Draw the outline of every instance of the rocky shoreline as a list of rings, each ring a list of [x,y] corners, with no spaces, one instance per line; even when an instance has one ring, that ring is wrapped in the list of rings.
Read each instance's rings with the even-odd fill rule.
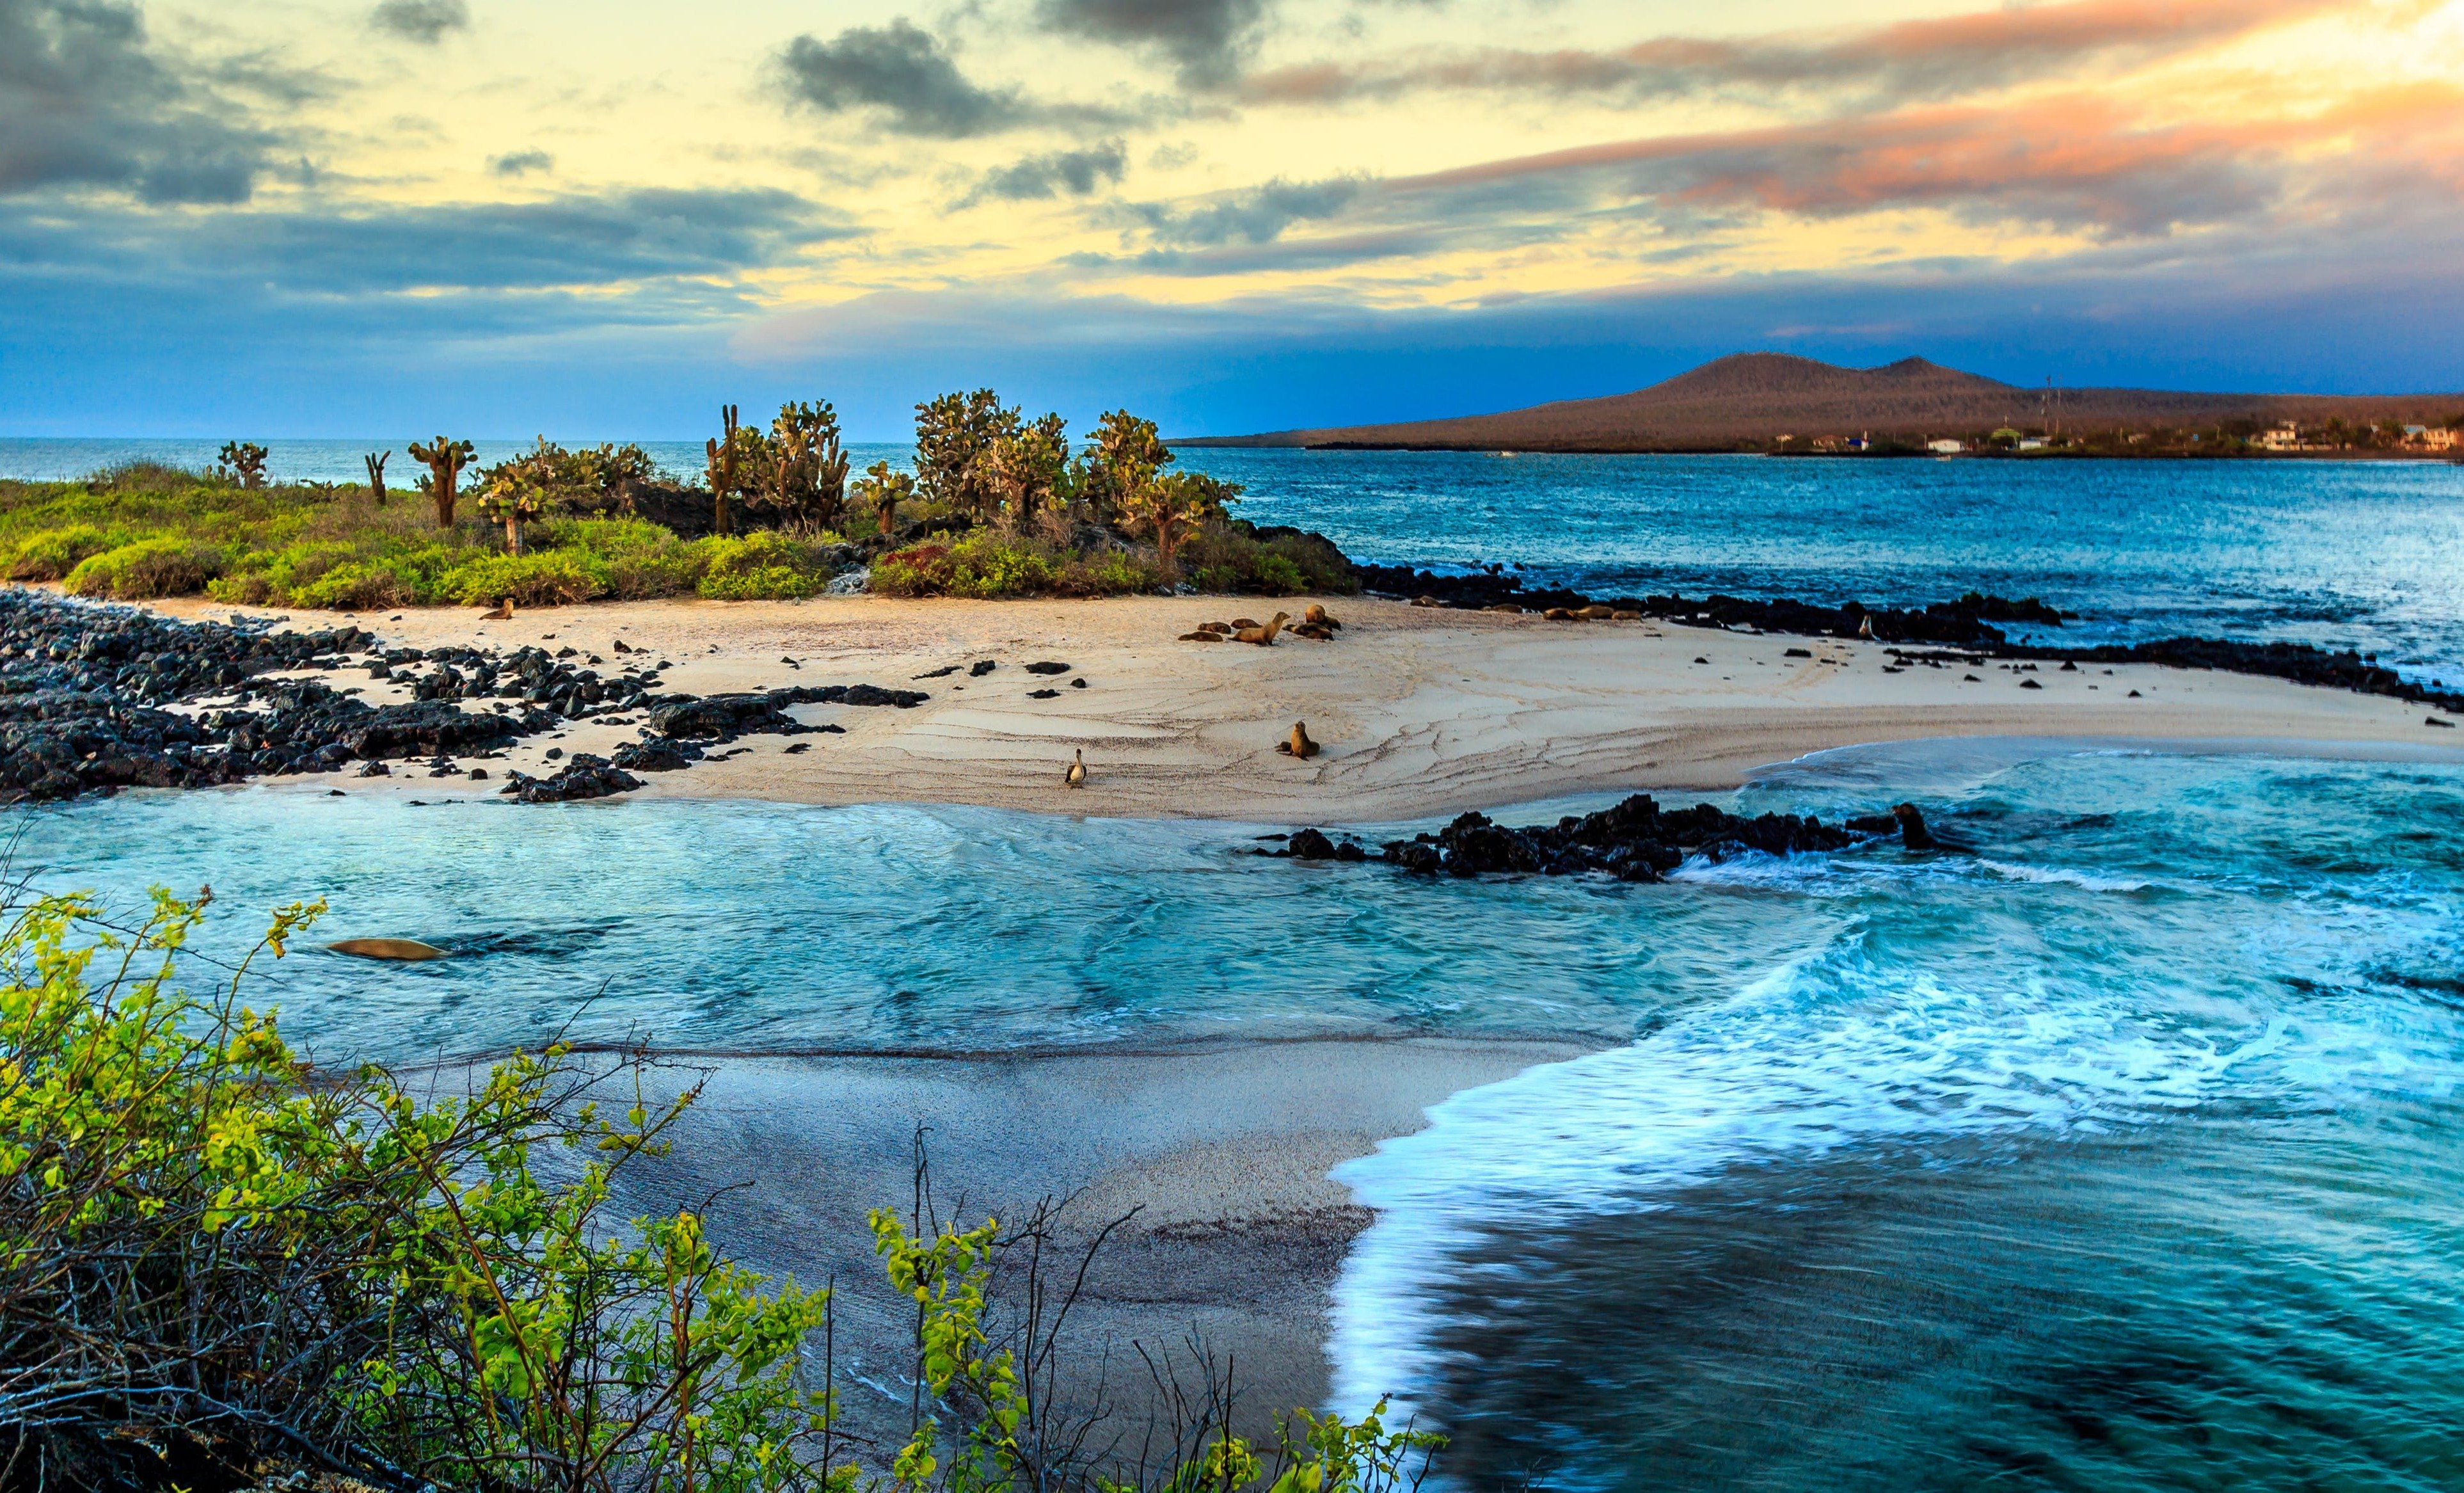
[[[1691,857],[1716,862],[1749,852],[1781,855],[1843,849],[1896,835],[1907,850],[1943,850],[1914,804],[1901,803],[1886,814],[1852,818],[1837,825],[1825,825],[1815,818],[1767,814],[1746,819],[1704,802],[1688,809],[1665,810],[1649,795],[1635,795],[1605,810],[1562,818],[1552,824],[1509,828],[1478,812],[1463,813],[1441,830],[1383,844],[1374,853],[1355,839],[1334,839],[1316,827],[1291,832],[1284,848],[1261,853],[1302,861],[1389,864],[1410,872],[1465,877],[1485,874],[1606,874],[1627,882],[1659,883]]]
[[[661,665],[645,653],[612,666],[575,650],[388,648],[357,625],[304,632],[165,619],[132,607],[71,601],[30,590],[0,590],[0,804],[51,801],[135,786],[197,787],[363,764],[362,776],[390,776],[392,762],[425,763],[430,776],[487,779],[487,769],[462,769],[455,754],[488,755],[583,719],[642,724],[644,740],[619,748],[612,760],[582,753],[548,779],[511,773],[503,792],[525,803],[602,797],[641,787],[632,771],[679,771],[738,735],[836,732],[797,722],[786,707],[813,703],[913,708],[928,694],[860,684],[708,696],[659,692]],[[410,685],[407,702],[373,706],[321,678],[268,678],[307,670]]]
[[[2079,648],[2013,643],[1998,624],[2028,623],[2058,627],[2067,615],[2033,598],[2016,601],[1975,593],[1920,608],[1868,608],[1854,601],[1833,608],[1788,599],[1753,600],[1716,595],[1694,600],[1678,595],[1599,598],[1563,589],[1526,590],[1518,578],[1495,570],[1457,575],[1354,562],[1353,571],[1370,593],[1450,608],[1577,615],[1589,606],[1689,626],[1955,648],[1988,659],[2098,665],[2141,664],[2239,673],[2399,699],[2464,716],[2464,691],[2424,687],[2353,651],[2335,652],[2296,643],[2253,643],[2192,637]]]

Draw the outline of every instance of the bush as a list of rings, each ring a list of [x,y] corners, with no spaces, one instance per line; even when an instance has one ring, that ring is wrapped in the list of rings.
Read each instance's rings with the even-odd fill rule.
[[[542,547],[577,551],[596,560],[607,579],[607,595],[619,600],[637,600],[689,593],[697,586],[710,565],[709,554],[661,525],[638,518],[593,518],[551,521],[539,528]]]
[[[917,597],[939,595],[983,599],[996,599],[1050,593],[1062,579],[1068,561],[1066,555],[1056,556],[1048,546],[1009,538],[991,530],[978,530],[953,541],[946,534],[936,534],[931,541],[879,557],[871,568],[870,589],[893,596]]]
[[[603,573],[596,572],[583,556],[562,550],[509,555],[484,555],[461,561],[441,579],[443,595],[469,606],[510,601],[517,605],[540,606],[579,603],[605,593],[608,586]]]
[[[1258,528],[1244,521],[1238,520],[1199,532],[1182,552],[1194,583],[1202,591],[1280,596],[1299,594],[1355,595],[1359,584],[1338,550],[1321,536],[1286,528]]]
[[[378,560],[337,565],[315,582],[294,592],[288,604],[323,609],[351,610],[389,608],[414,604],[424,600],[416,580],[397,562]]]
[[[1066,596],[1093,597],[1132,594],[1155,590],[1162,582],[1156,569],[1132,552],[1108,549],[1097,554],[1073,558],[1064,566],[1055,589]]]
[[[19,544],[6,571],[7,579],[17,581],[60,581],[86,559],[111,547],[101,529],[89,524],[77,524],[35,533]]]
[[[928,1407],[879,1479],[833,1459],[834,1386],[807,1375],[805,1348],[831,1326],[830,1293],[770,1284],[718,1254],[693,1211],[623,1220],[609,1212],[627,1168],[668,1153],[668,1133],[697,1094],[655,1104],[640,1057],[584,1067],[562,1048],[511,1056],[441,1101],[371,1065],[347,1073],[317,1069],[236,998],[254,954],[210,1003],[176,990],[177,962],[204,910],[156,891],[150,917],[108,920],[88,897],[41,897],[0,927],[0,1325],[7,1362],[0,1465],[40,1469],[42,1484],[75,1490],[341,1486],[627,1493],[981,1493],[1036,1488],[1165,1493],[1407,1493],[1440,1438],[1382,1427],[1383,1404],[1356,1423],[1298,1412],[1262,1456],[1230,1431],[1231,1388],[1159,1413],[1151,1462],[1110,1462],[1054,1411],[1058,1331],[1005,1326],[992,1315],[996,1272],[1014,1271],[1028,1301],[1068,1288],[1054,1208],[968,1230],[939,1222],[921,1174],[913,1220],[878,1209],[869,1219],[891,1287],[914,1306],[907,1363]],[[280,909],[257,952],[280,958],[324,911],[321,903]]]
[[[718,600],[778,600],[804,598],[816,594],[827,586],[828,575],[811,548],[774,531],[759,530],[740,538],[714,536],[693,545],[707,566],[696,589],[702,597]]]
[[[78,596],[132,601],[196,594],[223,568],[216,551],[185,539],[165,537],[141,540],[95,555],[79,562],[66,578],[66,589]]]

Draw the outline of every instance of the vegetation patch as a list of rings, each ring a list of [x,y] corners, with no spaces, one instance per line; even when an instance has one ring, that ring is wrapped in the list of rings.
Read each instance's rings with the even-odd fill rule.
[[[910,1360],[881,1367],[914,1388],[905,1435],[858,1446],[841,1430],[831,1291],[763,1279],[722,1255],[693,1209],[627,1219],[610,1210],[620,1174],[666,1153],[698,1086],[665,1103],[639,1057],[587,1065],[560,1047],[511,1056],[443,1099],[376,1067],[319,1071],[241,998],[251,964],[305,937],[323,904],[279,910],[256,953],[203,999],[179,988],[180,959],[206,909],[158,891],[148,915],[111,918],[89,896],[39,897],[9,908],[0,933],[0,1462],[46,1488],[209,1493],[276,1487],[665,1493],[1402,1493],[1417,1485],[1438,1438],[1294,1411],[1272,1446],[1253,1448],[1228,1426],[1233,1386],[1163,1402],[1125,1456],[1093,1443],[1054,1407],[1067,1345],[1045,1307],[1076,1298],[1052,1208],[972,1228],[939,1220],[919,1179],[915,1210],[869,1216],[889,1287],[914,1303]],[[1017,1279],[1031,1310],[1004,1310],[997,1281]]]
[[[424,473],[411,493],[385,485],[387,451],[368,453],[365,484],[281,483],[261,448],[235,441],[206,473],[140,462],[104,471],[80,483],[0,482],[0,567],[11,581],[63,582],[77,594],[133,601],[203,592],[232,604],[352,609],[463,604],[547,605],[599,599],[798,600],[825,592],[836,575],[869,562],[873,590],[912,597],[1106,596],[1178,588],[1274,596],[1356,591],[1350,565],[1322,537],[1253,526],[1230,516],[1240,487],[1178,469],[1152,422],[1112,410],[1076,450],[1058,414],[1030,419],[981,388],[919,404],[912,472],[880,461],[855,478],[829,404],[786,404],[767,428],[741,422],[730,406],[697,488],[665,479],[639,446],[568,450],[545,440],[511,459],[474,471],[473,443],[441,435],[407,448]]]

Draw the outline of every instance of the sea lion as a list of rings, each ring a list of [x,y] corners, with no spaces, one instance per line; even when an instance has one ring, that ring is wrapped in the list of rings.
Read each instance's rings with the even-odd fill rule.
[[[1307,735],[1305,722],[1295,722],[1289,736],[1286,741],[1278,743],[1277,750],[1279,754],[1290,756],[1300,759],[1308,759],[1319,754],[1322,747]]]
[[[1617,615],[1617,609],[1602,604],[1594,604],[1578,609],[1577,615],[1588,620],[1614,620]]]
[[[1234,630],[1258,627],[1262,625],[1254,619],[1243,617],[1236,617],[1229,626]]]
[[[495,609],[481,615],[479,621],[508,621],[514,618],[514,609],[509,599],[500,601]]]
[[[1083,749],[1073,749],[1073,761],[1065,773],[1065,781],[1067,786],[1073,789],[1083,788],[1087,778],[1087,769],[1083,761]]]
[[[1219,643],[1230,640],[1225,634],[1204,629],[1195,631],[1179,635],[1178,641],[1194,641],[1209,643]]]
[[[1303,620],[1308,625],[1332,629],[1340,629],[1343,624],[1330,615],[1321,604],[1309,604],[1305,608]]]
[[[379,937],[341,939],[327,946],[331,952],[352,956],[389,961],[425,961],[448,957],[447,952],[420,941],[401,938]]]
[[[1288,619],[1288,614],[1279,611],[1264,626],[1254,624],[1242,627],[1233,634],[1233,640],[1268,648]]]
[[[1213,632],[1228,636],[1234,629],[1233,624],[1224,622],[1209,622],[1200,625],[1198,630]]]
[[[1331,642],[1333,634],[1327,626],[1304,622],[1294,626],[1288,629],[1293,635],[1323,642]]]

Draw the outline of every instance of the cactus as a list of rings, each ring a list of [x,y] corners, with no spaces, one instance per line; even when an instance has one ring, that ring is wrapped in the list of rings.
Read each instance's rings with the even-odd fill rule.
[[[370,452],[363,456],[368,477],[368,485],[373,506],[381,508],[385,505],[387,494],[384,479],[384,470],[391,454],[390,450],[382,452]]]
[[[894,472],[887,461],[876,461],[855,484],[855,496],[876,512],[880,534],[886,538],[891,537],[897,507],[901,501],[913,495],[915,490],[915,480],[907,473]]]
[[[264,469],[269,452],[264,447],[253,443],[226,442],[218,455],[218,460],[235,472],[242,487],[248,490],[261,489],[265,483]]]
[[[505,528],[507,554],[522,554],[521,523],[549,515],[557,507],[554,495],[517,464],[509,464],[496,470],[479,502],[483,513]]]
[[[438,528],[451,528],[455,518],[456,482],[459,474],[474,453],[474,448],[469,440],[451,440],[441,435],[428,444],[412,443],[408,448],[411,456],[430,468]]]
[[[732,532],[728,499],[738,488],[740,460],[743,450],[736,404],[722,406],[724,438],[707,439],[708,475],[714,497],[715,533],[724,536]]]

